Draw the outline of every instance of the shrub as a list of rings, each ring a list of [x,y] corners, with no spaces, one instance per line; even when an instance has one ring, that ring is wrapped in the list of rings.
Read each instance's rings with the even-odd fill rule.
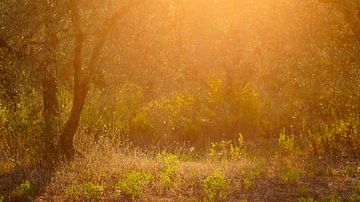
[[[228,180],[226,179],[225,178],[223,174],[219,172],[216,172],[206,178],[202,183],[204,191],[209,201],[213,201],[224,200],[227,198],[229,192],[230,184]]]
[[[145,187],[153,180],[153,176],[149,173],[145,173],[134,171],[132,171],[124,176],[122,180],[117,184],[116,189],[119,192],[125,196],[125,198],[131,199],[134,200],[143,196],[144,194]]]
[[[105,189],[103,185],[99,184],[95,184],[91,182],[87,182],[83,184],[83,188],[84,190],[86,195],[92,198],[97,198],[99,197],[104,193]]]
[[[68,197],[73,198],[77,198],[80,194],[79,188],[77,183],[76,181],[66,186],[65,195]]]
[[[319,155],[328,156],[338,157],[343,155],[354,156],[358,155],[360,150],[360,125],[359,119],[356,115],[352,115],[342,120],[338,120],[332,123],[328,124],[322,123],[317,131],[314,132],[310,131],[306,137],[307,141],[313,151],[315,155]]]
[[[171,187],[175,186],[175,173],[178,168],[179,164],[179,159],[177,155],[173,154],[164,154],[166,155],[162,156],[162,161],[164,165],[164,169],[163,170],[160,174],[160,182],[167,187]]]
[[[243,136],[240,132],[239,135],[237,142],[234,143],[234,142],[230,140],[228,141],[223,140],[219,142],[211,142],[210,148],[208,152],[208,156],[213,160],[228,160],[228,159],[232,160],[236,160],[240,159],[245,155],[246,147],[246,146],[243,139]]]

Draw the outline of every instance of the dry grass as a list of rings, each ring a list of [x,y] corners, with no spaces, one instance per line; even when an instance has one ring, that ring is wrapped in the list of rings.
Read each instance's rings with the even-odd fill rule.
[[[46,166],[35,164],[25,161],[21,164],[6,159],[0,162],[0,169],[5,175],[0,178],[2,186],[0,194],[11,200],[60,201],[76,200],[80,201],[93,199],[101,201],[121,201],[126,199],[124,195],[118,192],[116,187],[119,182],[127,173],[134,171],[150,173],[153,177],[150,183],[144,189],[144,193],[139,200],[144,201],[189,201],[206,200],[203,184],[204,179],[216,172],[222,173],[230,184],[227,200],[238,200],[242,199],[266,201],[272,200],[295,201],[302,197],[313,197],[319,199],[325,196],[338,196],[345,199],[350,195],[354,180],[359,179],[359,171],[355,170],[352,177],[346,176],[350,165],[358,170],[359,161],[353,161],[347,168],[342,164],[329,166],[333,173],[326,171],[325,165],[317,164],[312,164],[298,156],[291,156],[285,157],[275,153],[269,158],[250,157],[251,155],[238,160],[211,160],[205,156],[193,158],[191,153],[185,150],[175,152],[178,160],[174,169],[174,173],[170,174],[171,183],[164,183],[162,176],[167,166],[164,161],[165,152],[153,150],[143,150],[122,144],[115,146],[106,140],[95,144],[81,145],[85,156],[76,158],[70,162],[57,164],[57,166]],[[30,181],[33,189],[31,193],[19,193],[18,186],[26,180]],[[84,187],[86,183],[100,186],[100,191],[89,195]]]

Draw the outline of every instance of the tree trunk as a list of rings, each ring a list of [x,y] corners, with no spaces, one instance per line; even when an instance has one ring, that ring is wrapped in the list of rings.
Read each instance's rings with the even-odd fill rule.
[[[59,114],[59,109],[57,93],[58,91],[57,85],[56,74],[55,69],[51,68],[48,65],[45,69],[42,81],[43,91],[43,110],[44,108],[43,115],[45,128],[44,133],[44,137],[45,151],[53,153],[55,152],[55,144],[58,132],[58,128],[59,120],[58,116]]]
[[[75,42],[73,62],[74,68],[74,95],[71,113],[69,119],[66,124],[60,137],[60,140],[58,148],[67,159],[73,158],[75,151],[73,142],[75,134],[79,125],[81,115],[89,89],[90,82],[98,65],[99,59],[107,37],[112,29],[114,23],[118,20],[132,7],[136,6],[142,0],[138,0],[128,6],[122,7],[113,14],[104,25],[102,32],[97,42],[94,46],[87,70],[85,74],[82,70],[82,54],[84,38],[81,27],[80,6],[79,0],[71,0],[70,3],[71,11],[72,25],[74,30]]]
[[[80,121],[81,113],[84,107],[85,102],[88,92],[89,87],[87,83],[83,83],[79,88],[80,89],[75,89],[72,108],[69,120],[67,122],[64,127],[63,131],[60,137],[60,143],[59,145],[61,153],[65,155],[65,157],[69,159],[73,157],[75,153],[75,150],[73,142],[75,134],[79,125]]]

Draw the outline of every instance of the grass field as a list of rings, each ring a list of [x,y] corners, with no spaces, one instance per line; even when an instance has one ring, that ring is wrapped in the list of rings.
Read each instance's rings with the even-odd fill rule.
[[[155,149],[142,149],[133,147],[128,144],[113,145],[103,139],[97,144],[89,144],[82,155],[78,155],[74,160],[66,163],[42,164],[33,162],[29,159],[22,159],[21,164],[10,159],[2,161],[0,169],[5,175],[0,177],[2,200],[57,201],[122,201],[126,200],[151,201],[360,201],[360,167],[358,159],[348,159],[334,160],[330,158],[322,159],[313,159],[309,153],[285,150],[278,142],[268,142],[262,146],[262,150],[252,150],[254,146],[245,142],[236,143],[230,142],[224,142],[212,143],[207,149],[200,151],[193,147],[180,147],[171,151]]]

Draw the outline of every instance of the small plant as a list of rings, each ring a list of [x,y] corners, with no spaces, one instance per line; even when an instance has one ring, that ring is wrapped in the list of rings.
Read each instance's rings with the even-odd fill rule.
[[[354,186],[353,191],[349,198],[349,201],[353,202],[357,202],[360,201],[360,181],[356,182]]]
[[[243,184],[246,189],[250,189],[254,186],[255,182],[260,176],[264,171],[264,167],[260,164],[257,165],[252,167],[251,168],[251,169],[244,171],[243,172],[244,177],[243,180]]]
[[[0,202],[4,202],[5,200],[5,199],[2,195],[0,198]]]
[[[355,178],[357,174],[358,170],[358,167],[356,166],[348,166],[346,169],[346,174],[348,177]]]
[[[95,184],[91,182],[88,182],[83,184],[83,188],[85,192],[86,195],[92,198],[97,198],[101,196],[104,192],[105,189],[103,185],[99,184]]]
[[[21,186],[16,187],[16,189],[17,193],[21,195],[25,195],[30,193],[34,190],[33,189],[29,181],[27,180],[25,181],[24,182],[19,185]]]
[[[298,188],[298,192],[301,196],[305,196],[309,195],[310,190],[308,186],[303,185]]]
[[[280,134],[278,141],[280,147],[283,152],[287,154],[290,154],[294,152],[295,143],[295,139],[294,136],[291,136],[287,135],[285,130],[284,128]]]
[[[296,183],[298,180],[300,176],[300,174],[297,170],[289,168],[286,168],[280,175],[281,180],[285,183],[292,184]]]
[[[239,132],[239,137],[237,143],[237,145],[230,144],[230,150],[229,155],[230,153],[230,159],[232,160],[236,160],[240,159],[244,156],[246,148],[246,146],[243,139],[243,135],[240,133]]]
[[[67,186],[65,191],[65,195],[70,198],[77,198],[80,194],[79,188],[77,183],[76,181],[68,185]]]
[[[322,196],[320,201],[323,202],[340,202],[341,201],[340,198],[333,196]]]
[[[213,160],[218,160],[227,159],[229,155],[229,148],[231,144],[231,140],[227,141],[221,140],[223,141],[217,142],[211,142],[210,148],[208,154],[209,158]]]
[[[328,166],[322,167],[324,166],[319,166],[315,168],[314,167],[314,171],[315,175],[320,176],[332,176],[334,175],[334,171],[333,168],[332,168]]]
[[[134,200],[143,196],[144,194],[145,187],[152,181],[154,177],[149,173],[145,173],[134,171],[132,171],[124,176],[124,178],[120,181],[116,187],[116,190],[122,194],[127,198]]]
[[[243,180],[244,187],[247,189],[251,189],[253,187],[254,183],[254,178],[250,176],[246,176]]]
[[[226,159],[236,160],[240,159],[244,156],[246,148],[246,146],[243,139],[243,135],[239,132],[239,137],[237,142],[234,143],[233,141],[229,140],[227,141],[223,140],[219,142],[211,142],[210,148],[208,154],[209,158],[213,160],[228,160]]]
[[[308,198],[302,197],[299,199],[299,202],[318,202],[316,200],[311,197],[306,197]]]
[[[213,201],[224,200],[227,198],[229,191],[230,185],[229,181],[225,178],[223,174],[219,172],[216,172],[206,178],[203,182],[203,188],[207,197],[209,201]]]
[[[175,186],[175,181],[174,177],[175,173],[179,166],[179,159],[177,155],[173,154],[167,154],[163,156],[162,160],[164,165],[164,169],[163,170],[160,174],[160,179],[161,183],[167,187],[170,187]]]

